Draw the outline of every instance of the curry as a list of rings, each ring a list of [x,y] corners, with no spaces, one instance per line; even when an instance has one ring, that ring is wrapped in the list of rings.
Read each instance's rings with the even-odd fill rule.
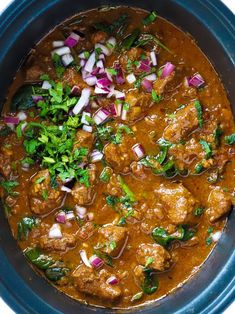
[[[116,308],[126,308],[158,300],[181,286],[198,271],[219,239],[234,201],[235,130],[231,108],[221,81],[210,63],[192,38],[153,12],[147,12],[136,8],[118,7],[97,9],[80,13],[57,27],[37,44],[17,73],[2,113],[0,129],[1,143],[0,150],[1,198],[13,234],[26,258],[33,268],[59,290],[74,299],[93,305]]]

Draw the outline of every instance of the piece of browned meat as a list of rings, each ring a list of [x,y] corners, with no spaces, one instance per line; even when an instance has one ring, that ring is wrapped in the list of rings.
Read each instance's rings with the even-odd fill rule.
[[[92,133],[84,131],[84,130],[81,129],[77,131],[74,145],[74,149],[87,148],[89,152],[92,148],[92,147],[94,139],[94,135]]]
[[[83,88],[88,87],[88,86],[84,81],[82,78],[81,74],[77,72],[75,68],[70,67],[68,68],[67,68],[63,76],[63,83],[68,85],[70,87],[77,86],[80,92],[81,92]]]
[[[115,171],[123,173],[126,173],[130,171],[130,166],[131,162],[135,160],[135,156],[131,148],[135,143],[135,141],[132,137],[127,135],[123,135],[122,140],[123,141],[119,144],[110,143],[105,146],[104,150],[105,158],[107,162]]]
[[[29,68],[27,69],[26,74],[26,81],[37,81],[41,78],[40,77],[44,72],[41,68],[40,66],[35,64],[36,65],[33,65]]]
[[[164,205],[164,209],[168,217],[172,223],[176,225],[185,223],[190,224],[194,223],[196,218],[193,214],[193,210],[195,209],[198,203],[194,196],[180,183],[176,183],[166,182],[160,185],[160,187],[154,190],[161,203]]]
[[[193,102],[190,104],[180,109],[176,112],[174,120],[166,127],[163,133],[163,138],[173,143],[177,143],[178,142],[182,139],[184,139],[193,131],[198,127],[198,120],[197,111]]]
[[[138,249],[136,253],[136,255],[138,263],[144,266],[148,264],[147,268],[148,267],[154,270],[159,271],[163,271],[169,268],[171,264],[171,257],[167,250],[162,247],[161,245],[155,244],[141,244]]]
[[[94,164],[90,164],[88,170],[90,187],[86,187],[83,183],[78,182],[77,181],[72,189],[72,190],[71,194],[75,203],[78,205],[82,205],[89,204],[92,200],[94,196],[94,189],[93,189],[96,178],[96,167]]]
[[[140,94],[138,90],[130,90],[126,95],[126,102],[129,106],[129,109],[127,113],[127,120],[132,122],[137,120],[144,116],[145,113],[152,103],[152,99],[150,94]]]
[[[64,194],[65,193],[61,191],[59,187],[55,188],[55,189],[51,187],[51,183],[50,174],[48,170],[49,169],[47,169],[39,171],[32,179],[29,194],[29,199],[31,211],[39,215],[47,213],[53,209],[58,208],[61,204]]]
[[[7,156],[2,153],[0,153],[0,173],[6,178],[8,178],[10,174],[12,171],[11,161],[11,157],[9,156]]]
[[[118,197],[122,196],[123,192],[121,187],[116,174],[112,174],[109,181],[107,185],[106,192],[106,193],[114,196],[118,196]]]
[[[210,222],[215,222],[223,216],[227,214],[230,210],[232,206],[232,204],[231,197],[219,187],[215,187],[210,193],[207,201],[208,207],[206,213],[209,218]]]
[[[163,94],[165,88],[168,83],[174,78],[175,74],[175,72],[172,72],[171,74],[164,78],[159,78],[155,81],[153,85],[153,89],[155,90],[156,94],[160,96],[162,94]]]
[[[115,226],[111,225],[109,226],[101,227],[98,232],[101,236],[99,243],[103,243],[103,248],[102,246],[101,250],[106,253],[113,257],[117,257],[121,253],[122,253],[123,248],[127,240],[128,235],[127,228],[123,227]]]
[[[74,247],[76,243],[76,239],[73,234],[63,233],[63,235],[61,239],[51,239],[46,235],[41,236],[39,240],[39,245],[42,249],[50,251],[66,251],[67,247],[68,248]]]
[[[74,281],[74,284],[78,291],[97,297],[106,301],[114,302],[118,300],[121,295],[121,291],[118,285],[110,285],[105,281],[112,275],[103,269],[98,272],[93,269],[88,267],[84,265],[81,265],[73,272],[72,277]]]

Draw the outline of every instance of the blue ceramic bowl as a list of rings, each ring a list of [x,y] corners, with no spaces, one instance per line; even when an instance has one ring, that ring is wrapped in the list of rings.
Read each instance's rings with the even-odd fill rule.
[[[65,0],[15,0],[0,17],[0,105],[2,105],[9,86],[15,73],[23,59],[38,40],[52,28],[66,18],[82,10],[98,7],[102,5],[126,5],[140,7],[149,10],[157,10],[159,14],[175,24],[182,29],[192,34],[219,74],[227,91],[231,102],[235,109],[235,17],[220,1],[216,0],[130,0],[91,0],[87,1]],[[151,305],[130,310],[130,312],[150,314],[187,313],[221,313],[235,298],[235,251],[235,211],[230,216],[225,230],[218,244],[199,272],[181,288],[174,293]],[[58,292],[30,268],[12,236],[2,208],[0,214],[0,292],[2,297],[17,314],[52,313],[85,313],[112,313],[112,310],[95,308],[83,305]]]

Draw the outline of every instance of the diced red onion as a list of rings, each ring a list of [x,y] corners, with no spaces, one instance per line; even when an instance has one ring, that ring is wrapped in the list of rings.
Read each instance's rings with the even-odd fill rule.
[[[136,80],[136,78],[134,74],[132,73],[130,73],[130,74],[126,76],[126,79],[130,85],[131,84],[134,83]]]
[[[94,219],[94,213],[93,212],[89,212],[87,215],[87,219],[90,221],[93,221]]]
[[[89,102],[89,98],[91,94],[91,92],[90,88],[84,88],[82,91],[81,96],[79,100],[73,109],[73,113],[75,114],[79,114],[82,110],[83,108],[87,106]]]
[[[68,192],[66,193],[71,193],[72,190],[69,188],[65,186],[61,186],[61,191]]]
[[[66,222],[66,215],[64,211],[61,211],[56,215],[55,220],[59,223],[65,224]]]
[[[92,255],[89,259],[89,261],[93,267],[97,269],[104,265],[104,261],[96,255]]]
[[[97,83],[97,79],[96,76],[92,75],[93,76],[86,77],[85,81],[89,86],[93,86]]]
[[[66,67],[71,64],[74,60],[73,56],[70,54],[66,54],[62,56],[61,59],[62,62],[65,67]]]
[[[112,83],[112,81],[111,81],[107,78],[101,78],[97,80],[97,86],[100,88],[109,87]]]
[[[79,95],[80,89],[78,86],[74,85],[71,90],[71,94],[75,96]]]
[[[155,73],[151,73],[153,74],[150,74],[144,77],[146,79],[149,81],[154,81],[158,78],[157,77]]]
[[[72,48],[77,45],[78,41],[79,41],[80,37],[79,35],[73,32],[66,38],[66,40],[64,42],[65,45],[71,48]]]
[[[71,51],[69,47],[62,47],[55,49],[52,51],[52,55],[56,53],[57,55],[62,56],[66,54],[72,53],[71,52]]]
[[[53,224],[49,231],[48,237],[51,239],[60,239],[62,238],[62,234],[60,225],[56,223],[54,224]]]
[[[86,70],[85,72],[85,69],[82,69],[81,71],[83,80],[84,80],[88,77],[90,76],[90,72],[89,74]]]
[[[89,112],[87,112],[83,111],[81,121],[82,125],[83,124],[89,125],[90,124],[86,119],[86,117],[91,117],[91,113]]]
[[[164,78],[168,76],[174,71],[175,67],[172,63],[168,62],[164,65],[163,70],[161,76],[161,78]]]
[[[198,73],[196,74],[195,74],[191,77],[188,78],[188,85],[191,86],[198,88],[205,84],[205,82],[201,75]]]
[[[117,108],[115,104],[110,104],[108,108],[109,112],[110,110],[111,115],[115,116],[113,117],[117,116]]]
[[[77,205],[75,205],[75,209],[78,215],[80,215],[85,216],[87,211],[88,210],[84,207]]]
[[[20,120],[19,117],[7,116],[4,117],[4,122],[8,124],[18,125],[16,124],[18,124]]]
[[[49,82],[45,80],[46,81],[43,81],[41,88],[45,90],[49,90],[52,86]]]
[[[32,95],[32,98],[35,103],[39,103],[37,102],[42,101],[44,100],[42,96],[40,95]]]
[[[95,52],[92,52],[88,59],[84,68],[85,70],[86,71],[90,73],[91,73],[95,64],[96,60],[95,56]]]
[[[144,72],[149,72],[151,70],[150,61],[146,59],[145,60],[141,60],[138,68],[139,69]]]
[[[115,95],[116,99],[119,99],[124,100],[125,98],[125,93],[117,90],[114,90],[113,93]]]
[[[145,78],[141,81],[142,88],[143,87],[147,92],[151,92],[153,87],[152,84],[152,82],[151,82]]]
[[[102,160],[103,158],[103,153],[97,150],[93,150],[90,156],[91,162],[94,163]]]
[[[222,232],[220,231],[218,231],[216,232],[211,235],[212,239],[214,242],[218,242],[218,241],[220,238],[222,234]]]
[[[87,132],[92,133],[92,129],[93,131],[92,126],[88,125],[84,125],[83,124],[82,129]]]
[[[106,87],[101,88],[97,86],[95,86],[95,88],[94,93],[97,94],[109,94],[110,90]]]
[[[108,49],[105,45],[98,43],[96,43],[95,46],[95,48],[100,48],[104,55],[109,56],[110,56],[111,53],[110,49]]]
[[[84,264],[88,267],[92,268],[92,267],[89,261],[85,250],[80,250],[80,256]]]
[[[140,159],[144,157],[145,156],[145,152],[143,146],[139,143],[135,144],[132,148],[132,149],[138,159]]]
[[[122,69],[118,63],[116,66],[115,64],[115,70],[117,71],[116,78],[116,83],[120,85],[125,83],[125,79]]]
[[[112,285],[118,284],[118,279],[114,276],[113,275],[111,276],[107,279],[106,283]]]
[[[81,59],[80,62],[80,66],[83,67],[84,67],[87,61],[85,59]]]
[[[27,116],[25,112],[21,111],[17,114],[18,119],[21,121],[23,121],[27,119]]]
[[[64,46],[64,41],[53,41],[52,44],[53,48],[58,48]]]
[[[93,117],[94,122],[98,125],[102,123],[110,116],[110,112],[104,108],[102,108],[98,110]]]
[[[150,54],[150,56],[152,63],[153,66],[157,66],[157,57],[155,51],[151,51]]]
[[[104,65],[102,60],[98,60],[96,64],[96,67],[100,69],[98,70],[103,69],[104,69]]]
[[[66,221],[73,220],[75,217],[75,215],[73,211],[70,211],[66,213]]]
[[[98,58],[100,60],[104,60],[105,59],[105,55],[102,53],[101,53]]]

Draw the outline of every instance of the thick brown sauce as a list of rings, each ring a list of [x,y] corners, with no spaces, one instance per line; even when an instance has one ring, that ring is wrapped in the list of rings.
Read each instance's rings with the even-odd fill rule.
[[[173,50],[173,55],[161,49],[158,57],[159,67],[170,60],[177,68],[175,80],[172,84],[172,91],[164,100],[148,109],[147,116],[156,116],[156,122],[150,123],[145,118],[135,123],[137,141],[143,145],[147,154],[157,154],[156,144],[149,137],[150,132],[154,131],[156,139],[160,138],[166,125],[165,114],[174,112],[179,105],[186,102],[179,91],[184,77],[196,72],[200,73],[206,81],[206,87],[198,94],[198,98],[203,105],[204,110],[215,116],[222,114],[222,118],[225,122],[225,134],[231,134],[235,130],[229,102],[222,84],[211,64],[196,44],[194,40],[177,28],[159,16],[156,21],[143,29],[146,31],[158,34],[166,46]],[[205,240],[208,236],[207,230],[210,225],[205,215],[200,218],[197,228],[197,235],[199,242],[196,246],[187,246],[187,242],[183,245],[175,244],[171,249],[176,261],[169,270],[158,274],[159,288],[156,293],[144,296],[141,300],[131,304],[130,297],[140,291],[134,280],[133,268],[137,265],[135,252],[139,244],[147,242],[154,243],[150,236],[143,231],[143,224],[139,222],[127,225],[129,232],[128,245],[119,259],[115,259],[114,263],[117,274],[127,271],[127,275],[120,280],[120,286],[123,292],[123,296],[118,304],[113,304],[79,293],[73,285],[55,287],[71,297],[81,301],[101,306],[112,306],[118,308],[125,308],[145,302],[156,300],[168,294],[188,280],[202,265],[214,246],[206,244]],[[34,61],[44,69],[45,73],[53,74],[53,67],[50,61],[50,53],[52,49],[51,42],[62,38],[61,31],[62,26],[58,26],[36,46],[30,61],[17,73],[16,78],[10,90],[10,95],[24,81],[25,71]],[[76,18],[83,17],[81,29],[89,29],[94,22],[103,21],[110,22],[118,17],[120,13],[127,12],[130,17],[130,23],[126,32],[129,35],[136,27],[140,27],[142,19],[146,16],[146,12],[142,10],[123,7],[106,11],[100,11],[94,10],[79,14]],[[17,180],[20,184],[15,190],[20,193],[9,221],[14,237],[16,237],[18,221],[24,216],[31,215],[27,195],[30,185],[30,178],[38,171],[38,167],[33,167],[27,172],[22,170],[18,163],[17,168],[19,176]],[[143,198],[150,209],[154,207],[156,200],[153,194],[153,186],[166,181],[164,177],[152,175],[148,170],[147,178],[142,182],[130,174],[125,176],[125,181],[134,192],[138,198]],[[103,194],[105,183],[98,182],[95,187],[96,195],[92,204],[87,206],[88,212],[94,212],[94,221],[98,224],[112,223],[119,216],[111,208],[107,206]],[[211,184],[207,182],[207,172],[202,174],[186,177],[174,178],[172,181],[181,180],[186,188],[197,198],[202,205],[206,207],[208,195],[211,189]],[[61,257],[67,266],[74,270],[81,262],[78,251],[82,248],[86,249],[88,256],[92,255],[92,249],[97,240],[95,235],[83,242],[78,240],[76,247],[61,255],[54,252],[49,253],[56,259]],[[235,159],[227,164],[221,181],[217,184],[232,193],[234,188],[234,179],[233,175]],[[24,157],[23,147],[14,145],[13,158],[16,161]],[[22,250],[38,241],[30,235],[28,241],[20,241],[19,244]],[[54,222],[55,210],[41,220],[51,226]],[[225,222],[225,218],[213,224],[214,232],[223,229]],[[85,49],[89,50],[93,47],[86,39],[79,47],[81,51]],[[158,217],[144,221],[152,227],[158,224]],[[64,201],[67,206],[74,204],[70,196]],[[75,233],[78,227],[74,224],[67,232]],[[109,62],[110,67],[115,57],[110,57]],[[8,112],[6,106],[3,113]],[[103,168],[99,164],[99,171]],[[129,89],[127,85],[124,89]]]

